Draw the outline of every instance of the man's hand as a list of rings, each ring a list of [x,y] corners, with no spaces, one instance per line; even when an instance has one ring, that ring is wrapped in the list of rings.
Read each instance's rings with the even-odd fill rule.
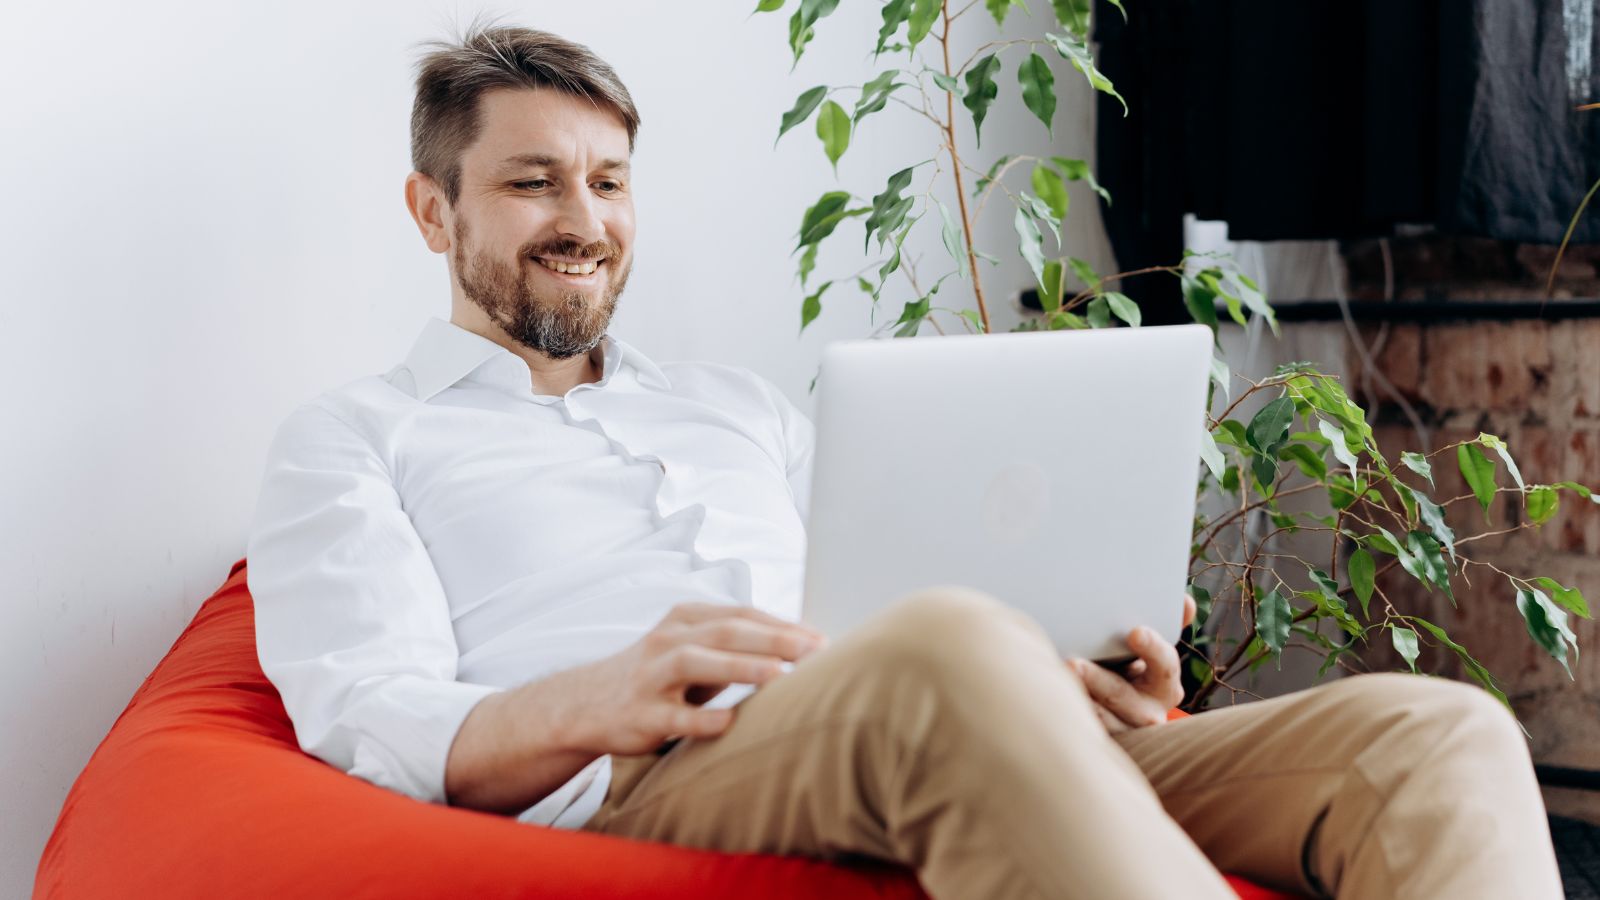
[[[782,663],[796,661],[823,647],[826,638],[818,631],[750,608],[708,603],[680,603],[642,639],[613,656],[551,676],[560,680],[565,703],[564,744],[594,754],[636,755],[652,751],[671,737],[715,737],[728,728],[734,718],[734,709],[703,709],[699,705],[733,683],[764,684],[783,673]]]
[[[1080,676],[1095,704],[1095,709],[1108,732],[1114,733],[1166,721],[1166,711],[1181,701],[1183,696],[1178,655],[1174,646],[1165,642],[1151,629],[1142,626],[1131,631],[1126,641],[1138,658],[1129,664],[1123,676],[1090,661],[1076,658],[1066,662]],[[1187,627],[1195,618],[1196,604],[1192,597],[1185,594],[1182,626]]]

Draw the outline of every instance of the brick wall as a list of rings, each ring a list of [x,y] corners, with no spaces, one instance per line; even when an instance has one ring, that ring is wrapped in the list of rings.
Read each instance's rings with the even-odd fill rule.
[[[1428,450],[1487,431],[1505,438],[1528,483],[1572,480],[1600,488],[1600,319],[1549,320],[1536,318],[1554,249],[1483,240],[1420,238],[1392,243],[1393,296],[1398,299],[1527,299],[1530,319],[1362,326],[1364,338],[1377,345],[1376,365],[1433,430]],[[1505,578],[1487,567],[1473,565],[1457,591],[1457,610],[1440,595],[1427,595],[1407,577],[1388,579],[1384,589],[1400,593],[1408,607],[1426,609],[1499,678],[1531,737],[1535,761],[1600,771],[1600,625],[1573,619],[1582,654],[1573,665],[1574,681],[1528,638]],[[1563,493],[1560,511],[1544,526],[1472,542],[1469,555],[1521,576],[1546,575],[1583,591],[1591,606],[1600,610],[1600,506]],[[1359,398],[1372,413],[1379,444],[1393,460],[1401,450],[1421,450],[1412,427],[1392,400],[1380,389]],[[1343,246],[1353,298],[1382,300],[1386,289],[1381,248],[1373,241]],[[1600,297],[1600,247],[1570,249],[1559,274],[1555,299]],[[1456,503],[1448,519],[1459,536],[1513,528],[1523,521],[1522,510],[1499,499],[1488,522],[1475,502]],[[1546,791],[1551,810],[1600,821],[1600,792]],[[1434,459],[1438,499],[1469,493],[1450,454]],[[1430,672],[1463,677],[1455,658],[1428,652],[1421,662]],[[1395,660],[1385,643],[1371,651],[1373,661],[1391,669]],[[1348,362],[1359,395],[1362,364],[1353,351]],[[1501,484],[1511,484],[1502,467]]]

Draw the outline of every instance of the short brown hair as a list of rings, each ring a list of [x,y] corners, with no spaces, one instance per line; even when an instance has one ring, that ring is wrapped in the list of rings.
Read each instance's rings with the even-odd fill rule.
[[[480,97],[489,90],[509,87],[552,88],[612,109],[622,118],[627,130],[631,154],[640,120],[630,94],[610,66],[584,46],[547,32],[524,27],[474,25],[456,42],[438,41],[425,44],[433,49],[420,59],[411,123],[412,167],[440,183],[449,202],[454,205],[460,192],[461,156],[480,131]]]

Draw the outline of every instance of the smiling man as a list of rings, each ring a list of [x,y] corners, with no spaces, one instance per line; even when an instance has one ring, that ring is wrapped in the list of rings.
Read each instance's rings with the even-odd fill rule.
[[[1232,897],[1217,867],[1294,892],[1357,897],[1560,897],[1555,862],[1525,742],[1509,714],[1481,691],[1444,680],[1396,675],[1357,676],[1296,694],[1165,723],[1164,711],[1181,698],[1176,650],[1143,628],[1128,636],[1138,661],[1121,675],[1079,660],[1061,661],[1036,623],[995,599],[961,587],[918,592],[831,646],[798,621],[812,426],[769,382],[743,369],[701,362],[658,365],[607,331],[632,266],[635,228],[631,159],[640,116],[614,71],[583,47],[542,32],[496,26],[437,47],[422,60],[412,121],[413,163],[404,198],[428,248],[447,259],[452,285],[450,320],[430,319],[400,365],[329,391],[293,411],[274,436],[247,552],[261,666],[280,691],[302,748],[351,774],[415,798],[506,814],[536,823],[726,850],[887,859],[913,867],[935,898]]]

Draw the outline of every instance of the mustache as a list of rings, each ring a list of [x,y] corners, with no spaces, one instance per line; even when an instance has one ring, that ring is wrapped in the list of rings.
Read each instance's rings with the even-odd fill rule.
[[[547,257],[552,256],[583,259],[613,258],[620,255],[620,250],[614,243],[604,240],[583,244],[566,239],[532,242],[524,245],[521,252],[524,257],[533,256]]]

